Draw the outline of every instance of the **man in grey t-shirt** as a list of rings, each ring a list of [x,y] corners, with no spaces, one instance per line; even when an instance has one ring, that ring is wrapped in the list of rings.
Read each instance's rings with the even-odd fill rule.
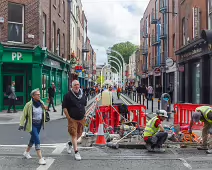
[[[7,113],[13,113],[9,110],[12,108],[13,105],[13,112],[16,113],[17,112],[15,106],[15,102],[17,99],[15,92],[15,83],[13,80],[12,83],[10,87],[9,86],[10,90],[10,94],[8,95],[9,101],[9,105]]]

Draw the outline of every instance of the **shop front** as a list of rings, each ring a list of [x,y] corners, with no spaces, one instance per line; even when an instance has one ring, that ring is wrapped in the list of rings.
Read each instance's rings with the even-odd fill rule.
[[[211,51],[211,44],[210,44],[203,39],[201,38],[195,40],[186,46],[185,46],[175,53],[179,56],[178,64],[179,76],[179,96],[178,101],[181,102],[201,104],[212,104],[212,96],[210,95],[212,88],[211,89],[212,83],[210,82],[211,80],[211,70],[212,66]]]
[[[48,89],[53,81],[56,86],[55,105],[61,104],[63,96],[68,90],[68,72],[70,64],[58,57],[52,54],[46,50],[42,50],[39,46],[35,47],[22,45],[10,45],[1,43],[0,46],[0,95],[0,111],[7,109],[9,104],[8,97],[5,95],[7,87],[12,84],[11,83],[13,80],[15,83],[15,87],[17,98],[16,105],[17,109],[23,109],[24,105],[31,99],[30,94],[31,90],[37,88],[41,89],[41,97],[43,101],[47,104],[48,94]]]

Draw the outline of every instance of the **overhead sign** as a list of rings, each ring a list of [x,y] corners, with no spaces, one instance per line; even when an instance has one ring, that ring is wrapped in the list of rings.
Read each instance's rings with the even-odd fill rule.
[[[169,58],[167,59],[166,60],[166,66],[171,67],[175,64],[174,63],[173,59]]]
[[[193,38],[195,38],[199,36],[200,32],[200,9],[198,7],[194,7],[193,10]]]

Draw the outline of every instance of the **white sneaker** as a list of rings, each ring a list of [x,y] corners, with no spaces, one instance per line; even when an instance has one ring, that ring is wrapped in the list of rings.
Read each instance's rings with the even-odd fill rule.
[[[78,151],[76,154],[75,152],[75,159],[79,161],[81,160],[81,157]]]
[[[27,159],[31,159],[32,157],[31,158],[30,153],[25,151],[23,154],[23,156]]]
[[[72,150],[72,146],[71,144],[70,146],[68,141],[66,144],[67,153],[70,154],[71,154]]]
[[[39,159],[39,164],[42,165],[46,165],[46,160],[45,162],[44,158],[40,158],[42,159]]]

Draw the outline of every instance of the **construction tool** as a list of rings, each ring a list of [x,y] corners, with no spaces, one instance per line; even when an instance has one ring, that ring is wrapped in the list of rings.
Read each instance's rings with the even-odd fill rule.
[[[119,147],[119,142],[123,140],[125,138],[136,130],[136,127],[135,127],[131,130],[133,131],[131,131],[123,137],[114,143],[113,142],[109,142],[108,141],[107,146],[111,148],[118,149]]]

